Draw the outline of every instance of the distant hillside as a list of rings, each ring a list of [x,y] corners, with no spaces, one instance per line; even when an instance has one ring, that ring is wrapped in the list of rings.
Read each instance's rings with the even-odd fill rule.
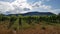
[[[35,16],[33,15],[41,16],[45,16],[56,15],[54,13],[48,12],[29,12],[21,15],[26,16]]]
[[[8,16],[14,15],[19,16],[17,15],[28,16],[47,16],[56,15],[56,14],[49,12],[27,12],[29,13],[19,14],[9,14]]]

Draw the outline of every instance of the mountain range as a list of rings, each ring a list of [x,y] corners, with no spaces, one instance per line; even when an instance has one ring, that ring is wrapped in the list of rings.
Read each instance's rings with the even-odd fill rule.
[[[29,13],[19,14],[9,14],[8,16],[12,15],[16,15],[16,16],[20,15],[25,16],[47,16],[56,15],[56,14],[49,12],[27,12]]]

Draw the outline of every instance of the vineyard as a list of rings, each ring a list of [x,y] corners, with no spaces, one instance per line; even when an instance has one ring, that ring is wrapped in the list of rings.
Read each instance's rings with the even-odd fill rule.
[[[17,32],[15,34],[60,34],[60,13],[59,15],[55,15],[47,16],[27,16],[17,15],[19,16],[14,15],[8,16],[0,15],[0,34],[14,34],[14,32],[13,31]]]

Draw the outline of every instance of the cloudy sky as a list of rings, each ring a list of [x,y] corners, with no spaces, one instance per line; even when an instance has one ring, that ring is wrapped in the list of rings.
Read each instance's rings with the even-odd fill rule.
[[[60,0],[0,0],[0,13],[5,14],[11,14],[24,13],[37,11],[40,12],[51,12],[56,14],[60,13]]]

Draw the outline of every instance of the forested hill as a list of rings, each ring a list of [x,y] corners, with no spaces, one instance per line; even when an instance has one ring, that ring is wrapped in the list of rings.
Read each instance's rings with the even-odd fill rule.
[[[54,13],[48,12],[29,12],[21,15],[26,16],[35,16],[33,15],[41,16],[45,16],[56,15]]]
[[[8,16],[14,15],[19,16],[17,15],[28,16],[47,16],[56,15],[56,14],[49,12],[27,12],[29,13],[19,14],[8,14]]]

